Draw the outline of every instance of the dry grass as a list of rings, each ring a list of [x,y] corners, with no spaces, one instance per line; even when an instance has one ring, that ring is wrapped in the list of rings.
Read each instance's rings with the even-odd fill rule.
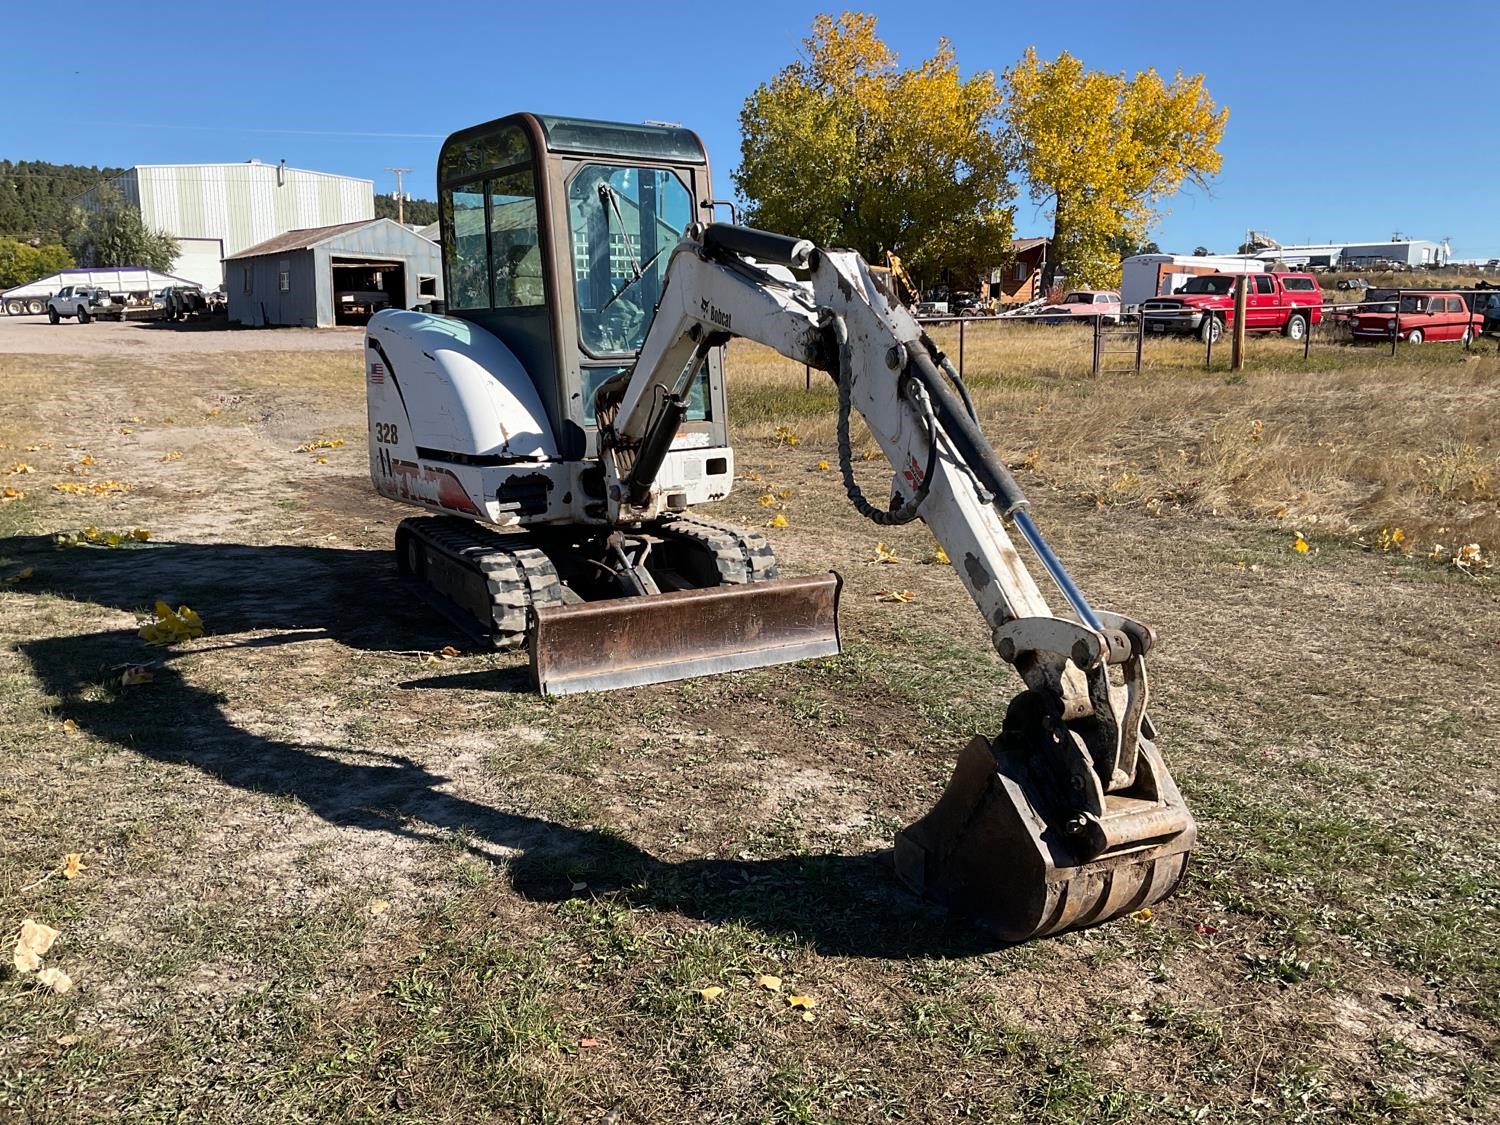
[[[1455,344],[1403,349],[1395,358],[1380,350],[1315,341],[1311,362],[1303,363],[1301,346],[1278,338],[1251,337],[1248,372],[1204,371],[1202,347],[1186,341],[1147,341],[1143,373],[1090,377],[1088,329],[976,324],[965,330],[965,373],[991,440],[1031,486],[1050,488],[1103,505],[1139,507],[1152,514],[1179,511],[1201,516],[1241,518],[1306,532],[1377,541],[1382,530],[1402,529],[1405,549],[1428,553],[1438,544],[1449,554],[1460,544],[1479,543],[1485,556],[1500,548],[1500,360],[1489,342],[1467,356]],[[826,377],[814,373],[812,394],[804,392],[804,370],[762,349],[737,344],[730,358],[732,410],[740,431],[766,437],[792,417],[800,435],[814,444],[832,445],[834,399]],[[955,331],[938,333],[950,357],[958,355]],[[1122,332],[1110,346],[1134,348]]]
[[[714,515],[760,527],[769,491],[790,526],[770,533],[788,574],[837,567],[845,578],[842,657],[633,691],[544,702],[525,692],[524,658],[477,653],[425,664],[453,636],[396,582],[387,554],[400,510],[369,492],[357,354],[220,356],[142,361],[0,358],[0,381],[14,390],[0,461],[27,460],[26,499],[0,507],[0,935],[34,917],[63,931],[48,960],[74,978],[64,996],[0,968],[0,1117],[24,1121],[737,1122],[1364,1122],[1493,1121],[1500,1102],[1499,818],[1493,777],[1500,713],[1494,583],[1326,538],[1306,557],[1289,550],[1285,523],[1250,502],[1268,445],[1279,463],[1318,449],[1320,415],[1351,431],[1381,391],[1407,404],[1494,402],[1472,366],[1355,354],[1368,372],[1257,368],[1241,381],[1192,371],[1192,349],[1143,380],[1080,378],[1067,335],[1028,334],[1005,353],[966,355],[992,433],[1029,478],[1040,521],[1091,597],[1160,626],[1151,703],[1173,771],[1201,825],[1189,883],[1152,915],[1017,948],[998,948],[899,891],[884,855],[894,830],[928,809],[968,736],[994,729],[1017,684],[925,528],[877,529],[853,513],[831,471],[831,396],[736,351],[739,487]],[[1166,481],[1178,446],[1215,468],[1226,506],[1108,488],[1127,469]],[[136,636],[136,613],[160,597],[201,612],[208,635],[163,651]],[[88,525],[156,532],[133,549],[54,549],[47,534]],[[818,999],[811,1023],[755,980],[765,972]],[[133,484],[127,494],[55,494],[83,470]],[[1384,428],[1366,446],[1419,449],[1431,439]],[[1316,487],[1357,476],[1331,452]],[[121,668],[150,661],[156,678],[126,686]],[[1426,423],[1461,437],[1457,408]],[[318,436],[346,438],[345,446],[298,452]],[[68,852],[84,856],[79,879],[61,875]],[[875,562],[877,539],[904,562]]]

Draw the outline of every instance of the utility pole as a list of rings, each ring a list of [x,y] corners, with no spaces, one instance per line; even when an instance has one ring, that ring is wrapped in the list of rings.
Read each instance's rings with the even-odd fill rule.
[[[398,208],[398,223],[404,224],[404,206],[403,175],[412,171],[412,168],[396,167],[388,167],[384,169],[394,174],[396,178],[396,197]]]

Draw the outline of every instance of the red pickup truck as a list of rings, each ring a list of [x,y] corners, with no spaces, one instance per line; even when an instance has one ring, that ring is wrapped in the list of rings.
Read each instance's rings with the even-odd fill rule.
[[[1152,298],[1142,303],[1141,313],[1147,333],[1193,333],[1205,340],[1217,341],[1234,323],[1234,285],[1240,275],[1211,274],[1192,277],[1173,296]],[[1246,299],[1246,332],[1280,332],[1295,340],[1303,339],[1310,327],[1322,321],[1322,294],[1315,277],[1310,273],[1275,272],[1245,274],[1249,287]]]

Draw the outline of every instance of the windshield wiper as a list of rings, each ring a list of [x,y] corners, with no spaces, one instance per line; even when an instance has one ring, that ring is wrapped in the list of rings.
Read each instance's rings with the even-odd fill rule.
[[[636,264],[636,271],[633,276],[626,280],[621,286],[600,309],[601,314],[613,304],[627,291],[644,277],[652,265],[665,253],[668,248],[664,247],[643,265]]]

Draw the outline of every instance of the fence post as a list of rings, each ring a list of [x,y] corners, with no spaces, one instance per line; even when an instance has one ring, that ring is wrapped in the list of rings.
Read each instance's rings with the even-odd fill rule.
[[[959,347],[958,372],[961,380],[964,376],[965,334],[965,322],[966,318],[960,316],[959,321]]]
[[[1205,367],[1206,370],[1211,368],[1212,355],[1214,340],[1214,334],[1211,327],[1205,332],[1206,344]]]
[[[1307,311],[1307,320],[1304,333],[1304,363],[1309,359],[1310,351],[1310,346],[1313,328],[1313,320],[1311,307]]]
[[[1249,274],[1240,274],[1236,282],[1234,298],[1234,310],[1235,324],[1232,338],[1231,357],[1231,370],[1237,372],[1242,371],[1244,366],[1244,355],[1246,336],[1246,313],[1248,297]]]
[[[1093,334],[1092,339],[1092,374],[1098,377],[1101,373],[1102,359],[1102,343],[1101,328],[1102,318],[1096,315],[1092,319]]]
[[[1138,310],[1137,317],[1136,349],[1135,362],[1135,374],[1139,376],[1142,366],[1144,334],[1145,336],[1144,317]]]
[[[805,364],[805,391],[810,392],[810,365]]]
[[[1399,320],[1402,297],[1402,291],[1398,288],[1395,295],[1395,309],[1390,321],[1391,327],[1391,356],[1394,357],[1397,353],[1397,345],[1399,338]]]

